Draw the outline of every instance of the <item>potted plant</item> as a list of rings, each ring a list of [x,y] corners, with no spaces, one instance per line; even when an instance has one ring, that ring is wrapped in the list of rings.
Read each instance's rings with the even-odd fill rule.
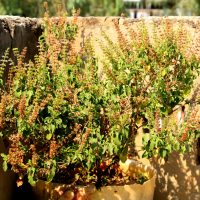
[[[191,85],[186,87],[186,83],[191,84],[195,77],[199,64],[195,59],[187,60],[176,46],[176,42],[167,37],[161,44],[151,45],[147,40],[147,34],[143,33],[144,38],[133,44],[126,41],[117,24],[116,28],[119,38],[119,44],[115,44],[104,34],[108,45],[101,45],[105,54],[104,69],[105,78],[101,78],[98,73],[98,63],[90,41],[86,41],[85,47],[77,53],[74,48],[74,40],[77,32],[76,15],[70,24],[65,17],[50,18],[47,13],[44,19],[44,30],[39,42],[39,52],[34,61],[24,62],[26,48],[20,53],[14,49],[17,61],[16,65],[11,63],[7,81],[1,85],[0,108],[0,131],[3,138],[8,139],[9,145],[8,154],[2,154],[5,168],[9,165],[14,172],[18,174],[19,178],[16,183],[20,186],[23,182],[23,178],[27,176],[30,184],[36,189],[37,199],[101,199],[106,197],[112,199],[116,197],[123,199],[133,198],[138,199],[152,199],[155,179],[155,171],[150,167],[146,167],[131,160],[136,154],[134,147],[135,136],[141,126],[149,133],[155,132],[160,134],[161,130],[158,124],[159,119],[168,115],[171,110],[184,99],[184,94],[191,89]],[[124,191],[120,185],[125,185]],[[142,184],[146,188],[143,192]],[[111,196],[106,195],[110,192]],[[54,182],[59,184],[50,184]],[[183,78],[179,77],[184,74]],[[38,191],[42,191],[42,195]]]

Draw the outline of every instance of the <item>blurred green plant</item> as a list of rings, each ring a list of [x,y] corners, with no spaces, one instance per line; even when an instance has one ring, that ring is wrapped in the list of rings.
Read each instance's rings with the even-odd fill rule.
[[[44,11],[42,6],[41,5],[46,1],[48,2],[50,15],[56,15],[58,7],[60,6],[70,13],[72,9],[80,9],[80,15],[84,16],[91,15],[101,16],[108,15],[120,15],[123,11],[124,13],[123,1],[121,0],[69,0],[71,1],[65,0],[13,0],[0,0],[0,6],[2,11],[5,11],[0,14],[17,15],[29,17],[41,17]]]
[[[185,0],[178,0],[180,1],[176,1],[175,7],[176,7],[178,13],[177,14],[190,16],[191,15],[199,15],[200,13],[200,1],[198,0],[189,0],[191,1]]]

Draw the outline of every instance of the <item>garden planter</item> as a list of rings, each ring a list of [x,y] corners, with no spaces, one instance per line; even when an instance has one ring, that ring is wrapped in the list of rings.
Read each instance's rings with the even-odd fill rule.
[[[139,172],[145,173],[149,176],[149,180],[142,184],[134,184],[119,186],[105,186],[100,189],[102,190],[97,190],[94,186],[90,186],[80,187],[78,189],[75,193],[69,190],[67,185],[60,184],[54,183],[46,183],[43,181],[39,181],[33,189],[35,195],[37,200],[50,200],[48,199],[57,200],[75,200],[73,199],[80,200],[153,200],[153,197],[155,185],[156,173],[154,169],[149,166],[146,166],[135,161],[131,160],[124,165],[122,167],[130,171],[130,173]]]
[[[3,171],[2,166],[2,160],[0,157],[0,200],[10,200],[12,199],[12,195],[14,190],[15,182],[15,177],[14,173],[9,170],[5,172]],[[5,152],[5,149],[4,144],[1,138],[0,141],[0,153]]]

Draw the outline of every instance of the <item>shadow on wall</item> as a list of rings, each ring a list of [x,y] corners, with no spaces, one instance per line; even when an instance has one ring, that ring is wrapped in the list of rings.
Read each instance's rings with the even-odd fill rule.
[[[194,150],[190,153],[186,155],[180,155],[176,153],[173,153],[169,158],[167,162],[162,164],[155,160],[152,161],[152,164],[157,170],[158,175],[156,185],[157,186],[155,192],[154,196],[154,200],[199,200],[200,198],[200,192],[199,188],[200,182],[200,165],[196,165],[196,150],[194,147]]]
[[[154,200],[199,200],[200,198],[200,141],[200,137],[194,145],[192,152],[184,155],[181,155],[177,153],[170,155],[168,160],[166,163],[157,161],[159,160],[154,159],[151,164],[157,169],[157,177],[156,188],[154,196]],[[193,109],[197,109],[198,111],[196,115],[197,118],[200,118],[200,108],[196,107],[195,103],[200,97],[200,76],[196,81],[194,89],[191,96],[190,101],[194,106],[190,107]]]

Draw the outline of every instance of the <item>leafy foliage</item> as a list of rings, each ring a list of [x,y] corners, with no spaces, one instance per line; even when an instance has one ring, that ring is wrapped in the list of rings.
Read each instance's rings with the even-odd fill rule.
[[[123,1],[121,0],[69,0],[71,1],[65,0],[23,0],[25,1],[17,0],[1,0],[0,3],[0,10],[2,7],[2,9],[5,13],[6,14],[13,15],[17,15],[29,17],[40,17],[42,16],[44,11],[42,6],[41,8],[41,5],[45,2],[47,2],[49,6],[49,10],[50,14],[54,16],[57,14],[57,10],[60,9],[59,7],[65,8],[69,13],[73,9],[80,9],[80,13],[82,16],[91,15],[101,16],[106,15],[120,15],[124,10],[123,5]]]
[[[110,119],[107,121],[113,121],[121,128],[117,132],[121,131],[120,135],[127,133],[129,140],[128,147],[129,151],[129,155],[134,155],[135,137],[138,132],[141,128],[146,132],[143,139],[143,148],[144,152],[143,156],[149,158],[158,155],[162,157],[167,157],[172,151],[178,151],[185,152],[190,149],[195,139],[199,136],[200,126],[200,120],[197,114],[198,110],[194,108],[194,103],[189,103],[188,115],[183,123],[179,125],[171,116],[176,106],[181,104],[185,101],[192,88],[194,80],[199,73],[200,65],[198,60],[193,56],[186,56],[183,45],[187,46],[187,43],[181,43],[183,48],[179,48],[181,38],[177,38],[177,34],[173,30],[168,20],[162,29],[166,30],[166,35],[155,33],[155,41],[151,43],[146,27],[142,21],[138,28],[138,32],[133,31],[125,24],[131,40],[124,36],[116,20],[115,26],[118,37],[118,44],[114,43],[104,32],[103,35],[107,45],[100,44],[107,59],[103,61],[106,75],[105,82],[107,82],[107,89],[111,95],[110,99],[114,99],[111,103],[112,109],[108,111]],[[174,123],[169,123],[174,120]]]
[[[111,96],[105,88],[106,83],[101,80],[98,75],[98,66],[89,39],[86,43],[86,47],[77,53],[74,49],[74,41],[76,37],[77,29],[77,16],[76,14],[70,23],[65,16],[58,18],[50,18],[46,12],[43,22],[43,33],[39,40],[39,54],[35,56],[34,62],[31,61],[25,62],[26,48],[20,53],[17,49],[13,50],[16,57],[17,63],[10,62],[6,53],[1,62],[2,72],[6,65],[5,61],[9,66],[8,80],[1,85],[0,118],[0,127],[1,135],[9,140],[9,150],[8,155],[3,155],[5,168],[7,163],[11,165],[13,171],[19,174],[21,184],[22,177],[27,174],[29,183],[34,185],[38,179],[50,181],[63,182],[71,184],[85,184],[93,182],[98,187],[109,182],[109,178],[114,182],[114,176],[117,172],[118,165],[119,160],[117,156],[123,147],[128,135],[126,130],[125,134],[121,134],[120,127],[113,121],[110,125],[106,123],[107,119],[107,113],[106,109],[111,110],[110,101]],[[111,126],[110,131],[107,126]],[[115,98],[111,101],[115,102]]]

